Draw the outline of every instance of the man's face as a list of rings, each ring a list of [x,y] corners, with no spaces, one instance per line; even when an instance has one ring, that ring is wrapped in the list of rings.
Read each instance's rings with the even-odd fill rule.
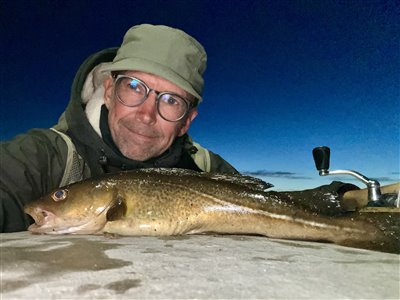
[[[197,109],[190,110],[186,117],[177,122],[170,122],[165,120],[157,113],[156,100],[157,95],[153,92],[150,93],[146,101],[141,105],[134,107],[128,107],[119,102],[114,96],[114,87],[112,78],[110,77],[104,81],[105,93],[105,104],[109,111],[108,119],[109,125],[113,140],[123,155],[131,159],[139,161],[144,161],[160,155],[170,147],[176,137],[184,135],[187,131],[192,121],[197,115]],[[147,84],[149,88],[153,89],[160,92],[168,91],[182,96],[190,100],[194,100],[192,96],[182,89],[169,81],[158,76],[147,73],[136,71],[127,71],[126,75],[138,78]]]

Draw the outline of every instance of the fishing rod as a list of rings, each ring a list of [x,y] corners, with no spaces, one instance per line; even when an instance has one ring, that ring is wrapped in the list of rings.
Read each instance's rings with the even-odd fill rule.
[[[374,207],[400,207],[400,191],[395,192],[398,188],[399,184],[396,184],[384,187],[385,188],[384,193],[382,193],[381,186],[377,180],[371,179],[356,171],[352,170],[337,170],[331,171],[329,170],[330,160],[330,148],[326,146],[322,146],[314,148],[312,152],[315,164],[320,176],[337,175],[351,175],[359,180],[367,186],[368,196],[368,201],[367,206]]]

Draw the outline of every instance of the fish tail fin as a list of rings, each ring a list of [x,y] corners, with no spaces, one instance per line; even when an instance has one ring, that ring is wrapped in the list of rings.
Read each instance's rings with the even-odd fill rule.
[[[357,234],[356,236],[346,235],[339,238],[335,243],[340,245],[357,248],[361,248],[371,250],[390,253],[400,254],[400,219],[397,212],[393,215],[377,213],[355,213],[352,217],[352,222],[360,224],[364,230],[364,233]]]
[[[376,251],[389,253],[400,254],[400,242],[398,238],[393,237],[391,238],[387,236],[382,236],[371,240],[363,239],[343,239],[336,242],[336,244],[343,246],[355,248],[359,248]]]

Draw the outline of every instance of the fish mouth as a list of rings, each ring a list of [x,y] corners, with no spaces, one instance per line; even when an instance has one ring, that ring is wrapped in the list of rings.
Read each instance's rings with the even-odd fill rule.
[[[38,234],[93,234],[98,232],[102,228],[99,228],[92,226],[91,222],[86,222],[88,223],[78,224],[80,225],[72,224],[74,225],[63,224],[63,226],[59,226],[54,224],[51,224],[39,225],[35,223],[31,224],[28,228],[28,231]]]
[[[89,217],[82,219],[71,219],[67,220],[56,216],[55,214],[50,211],[41,208],[37,208],[31,209],[27,208],[29,209],[25,209],[25,213],[29,214],[35,222],[28,227],[28,231],[38,234],[92,234],[100,232],[102,228],[103,228],[107,221],[106,216],[106,209],[99,214],[95,216]]]

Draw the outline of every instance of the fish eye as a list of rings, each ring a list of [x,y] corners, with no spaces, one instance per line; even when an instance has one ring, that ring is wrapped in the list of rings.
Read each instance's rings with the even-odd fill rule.
[[[68,194],[68,190],[66,189],[61,189],[63,190],[58,190],[54,192],[51,196],[53,200],[57,202],[60,201],[64,200],[66,199]]]

